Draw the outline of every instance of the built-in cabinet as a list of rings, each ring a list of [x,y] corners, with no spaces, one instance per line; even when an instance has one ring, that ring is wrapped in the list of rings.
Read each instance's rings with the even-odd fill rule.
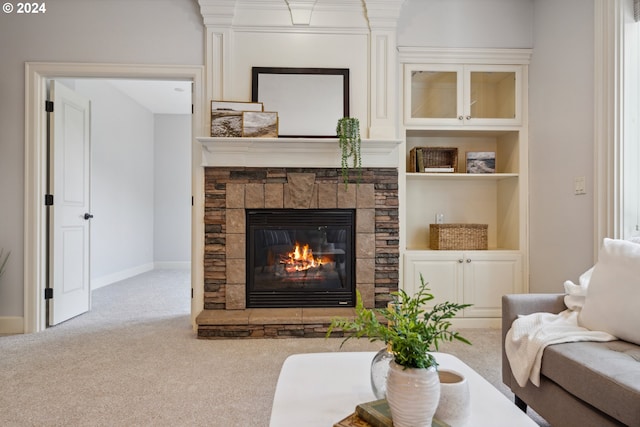
[[[461,303],[470,303],[474,305],[463,310],[459,316],[466,318],[488,318],[501,316],[501,307],[495,303],[501,300],[502,295],[522,292],[522,258],[519,251],[506,251],[497,253],[490,251],[434,251],[430,253],[408,252],[405,257],[405,279],[410,283],[420,283],[420,274],[436,298],[429,303],[429,307],[444,301],[455,301]]]
[[[401,196],[402,235],[401,244],[403,254],[402,273],[404,290],[416,292],[421,274],[437,298],[432,302],[449,301],[473,304],[457,316],[469,322],[485,319],[497,321],[501,314],[501,298],[503,294],[527,292],[528,260],[527,82],[529,51],[497,49],[486,51],[467,49],[445,51],[433,49],[400,48],[400,64],[402,71],[404,153],[405,159]],[[429,224],[436,222],[436,216],[446,223],[471,223],[488,224],[488,249],[480,251],[434,250],[429,247]],[[411,150],[415,148],[457,148],[456,172],[427,173],[410,171]],[[467,173],[467,155],[471,152],[495,152],[495,173]]]
[[[480,65],[458,64],[405,64],[404,69],[404,117],[406,125],[451,125],[455,126],[476,125],[517,125],[521,123],[522,107],[521,93],[522,65]]]

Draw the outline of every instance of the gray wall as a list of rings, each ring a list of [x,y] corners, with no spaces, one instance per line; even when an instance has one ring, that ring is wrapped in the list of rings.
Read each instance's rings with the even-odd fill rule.
[[[594,0],[535,0],[534,5],[534,50],[530,71],[530,241],[530,292],[563,292],[563,282],[568,279],[576,281],[578,276],[593,265],[594,217],[594,128],[593,124],[594,74]],[[586,195],[574,196],[574,180],[576,176],[586,176]]]
[[[533,33],[533,0],[406,0],[402,8],[398,28],[398,44],[402,46],[491,48],[531,48]]]
[[[154,261],[156,266],[177,267],[190,265],[191,259],[191,121],[191,115],[155,114],[154,119],[155,150],[154,173]]]

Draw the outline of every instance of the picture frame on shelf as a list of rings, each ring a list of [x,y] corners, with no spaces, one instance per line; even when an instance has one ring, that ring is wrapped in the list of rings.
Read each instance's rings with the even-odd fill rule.
[[[278,138],[278,112],[258,112],[244,111],[242,114],[242,137],[265,138]]]
[[[243,111],[217,110],[213,110],[211,113],[211,137],[243,137]]]
[[[496,169],[496,152],[483,151],[481,152],[466,152],[466,172],[470,174],[488,174],[495,173]]]

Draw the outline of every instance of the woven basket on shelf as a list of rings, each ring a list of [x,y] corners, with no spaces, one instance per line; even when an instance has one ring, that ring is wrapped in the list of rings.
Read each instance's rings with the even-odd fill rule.
[[[430,248],[436,250],[486,250],[488,247],[488,224],[451,224],[430,224]]]
[[[410,150],[408,172],[425,172],[425,168],[432,172],[452,172],[456,173],[458,170],[458,149],[454,147],[416,147]]]

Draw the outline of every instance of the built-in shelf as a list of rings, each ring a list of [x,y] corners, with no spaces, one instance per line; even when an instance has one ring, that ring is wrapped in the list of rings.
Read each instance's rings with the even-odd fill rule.
[[[225,167],[231,166],[248,167],[341,167],[341,159],[338,138],[242,138],[200,137],[196,139],[202,144],[202,166]],[[362,167],[398,167],[399,161],[398,148],[402,142],[401,140],[383,140],[363,139],[361,147],[362,157]]]
[[[493,252],[499,252],[503,254],[518,254],[521,252],[519,250],[511,248],[497,247],[489,247],[485,250],[441,250],[431,249],[427,247],[421,247],[419,248],[408,248],[403,252],[406,254],[410,254],[416,256],[425,255],[423,256],[428,256],[439,253],[442,254],[446,254],[454,252],[473,252],[484,253],[489,254]]]
[[[416,179],[441,179],[464,180],[468,179],[471,180],[486,180],[490,181],[495,180],[499,180],[509,178],[515,178],[520,175],[516,173],[496,173],[478,174],[456,173],[407,173],[407,178]]]

